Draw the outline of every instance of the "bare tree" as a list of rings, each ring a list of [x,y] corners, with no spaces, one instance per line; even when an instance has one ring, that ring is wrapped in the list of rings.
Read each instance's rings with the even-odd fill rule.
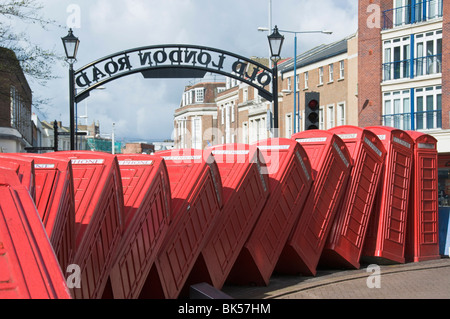
[[[33,43],[24,32],[17,33],[11,25],[14,20],[19,20],[24,23],[31,24],[37,24],[45,29],[50,26],[56,26],[61,27],[56,21],[48,19],[41,15],[43,5],[35,0],[7,0],[0,3],[0,15],[3,19],[0,20],[0,45],[14,51],[25,73],[43,84],[48,80],[54,78],[51,71],[54,61],[62,58],[55,53],[55,52],[45,49],[38,45]]]
[[[56,61],[63,60],[63,57],[51,50],[46,49],[33,42],[25,32],[18,32],[16,25],[21,23],[28,24],[36,24],[46,30],[50,27],[64,28],[55,21],[47,18],[42,15],[43,6],[38,0],[0,0],[0,46],[12,50],[15,54],[25,75],[36,81],[39,85],[46,85],[47,81],[57,77],[52,73],[52,68]],[[15,69],[14,62],[2,59],[0,67],[2,72],[13,72]],[[33,105],[38,108],[41,105],[45,104],[49,101],[34,95],[33,100]]]

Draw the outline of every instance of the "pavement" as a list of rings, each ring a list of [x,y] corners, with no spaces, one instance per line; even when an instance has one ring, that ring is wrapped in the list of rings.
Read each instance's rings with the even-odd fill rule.
[[[440,259],[391,265],[361,265],[360,269],[355,270],[341,269],[318,269],[316,276],[297,276],[274,274],[271,278],[268,286],[241,286],[225,285],[221,290],[232,298],[241,299],[450,299],[450,258],[443,255]]]

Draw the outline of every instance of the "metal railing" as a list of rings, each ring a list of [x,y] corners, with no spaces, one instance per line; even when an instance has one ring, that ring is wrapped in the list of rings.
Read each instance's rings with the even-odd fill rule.
[[[410,77],[410,64],[411,62],[409,58],[405,60],[398,61],[386,63],[383,64],[383,80],[386,81],[395,79],[408,78]]]
[[[425,111],[415,112],[415,128],[416,130],[427,129],[431,129],[442,128],[442,110],[432,110],[430,111]]]
[[[414,60],[414,76],[417,76],[435,74],[442,73],[442,54],[437,54],[439,55],[432,55],[424,57],[416,58]]]
[[[411,113],[400,113],[398,114],[390,114],[384,115],[382,116],[383,120],[383,125],[386,126],[393,127],[404,130],[411,130]]]
[[[413,63],[413,73],[414,77],[426,75],[437,74],[442,73],[442,53],[437,55],[432,55],[424,57],[414,58],[413,60],[409,59],[391,62],[387,63],[383,63],[383,81],[386,81],[398,79],[409,78],[411,75],[411,63]]]
[[[391,9],[383,11],[383,30],[390,29],[401,26],[426,21],[443,16],[443,0],[424,0],[421,2]]]
[[[414,118],[414,127],[412,127],[411,118],[411,113],[386,114],[382,116],[383,125],[393,127],[404,130],[409,130],[413,129],[417,130],[432,129],[442,128],[442,110],[431,110],[429,111],[418,111],[413,114]]]

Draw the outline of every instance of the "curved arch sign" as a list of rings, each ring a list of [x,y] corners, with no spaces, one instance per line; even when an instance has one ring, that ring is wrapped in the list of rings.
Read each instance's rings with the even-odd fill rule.
[[[75,92],[75,102],[79,102],[88,97],[90,91],[106,83],[130,74],[141,73],[144,78],[202,78],[208,72],[220,74],[242,81],[256,88],[261,96],[268,100],[273,102],[273,94],[268,90],[273,84],[273,70],[257,62],[239,55],[218,49],[200,46],[188,45],[157,45],[137,48],[116,53],[93,62],[74,72]]]

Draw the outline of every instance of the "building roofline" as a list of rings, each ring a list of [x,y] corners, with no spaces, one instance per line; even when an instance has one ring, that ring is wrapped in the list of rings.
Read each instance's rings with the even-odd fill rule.
[[[349,39],[350,39],[356,35],[356,33],[354,33],[340,40],[333,42],[329,44],[322,44],[302,53],[297,56],[297,68],[301,68],[339,55],[345,53],[347,53],[348,49],[347,43]],[[279,72],[286,73],[294,70],[294,58],[291,58],[287,63],[286,61],[284,68]]]
[[[220,85],[225,86],[226,84],[227,83],[222,81],[218,82],[212,82],[208,81],[210,82],[201,82],[191,85],[189,85],[185,86],[185,92],[192,89],[205,86],[208,85]]]

